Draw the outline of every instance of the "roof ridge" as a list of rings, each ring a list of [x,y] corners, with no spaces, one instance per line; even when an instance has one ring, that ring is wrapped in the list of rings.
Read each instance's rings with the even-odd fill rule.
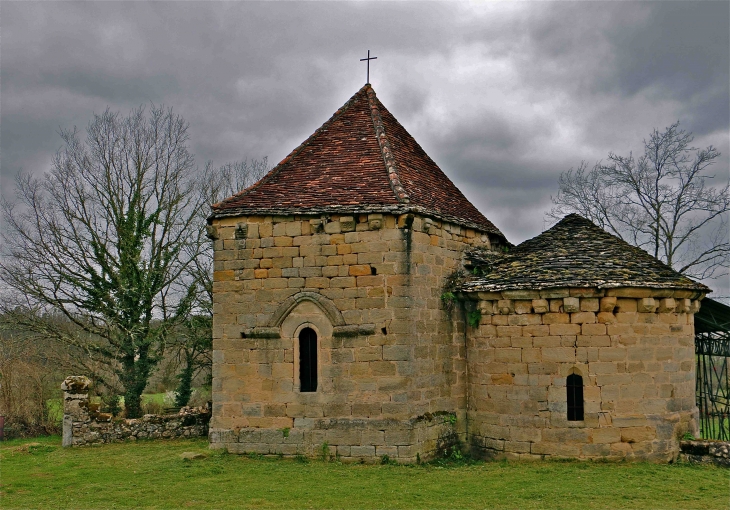
[[[377,103],[377,98],[372,86],[366,85],[368,101],[375,132],[379,145],[388,177],[390,186],[399,202],[404,203],[410,203],[410,198],[401,182],[396,161],[392,149],[388,140]]]
[[[222,203],[245,195],[256,189],[267,182],[280,172],[285,165],[289,161],[302,151],[318,134],[327,128],[349,109],[355,101],[356,97],[366,88],[372,90],[371,84],[366,84],[360,89],[349,99],[326,121],[298,146],[294,149],[257,182],[231,196],[211,205],[212,209],[218,208]]]

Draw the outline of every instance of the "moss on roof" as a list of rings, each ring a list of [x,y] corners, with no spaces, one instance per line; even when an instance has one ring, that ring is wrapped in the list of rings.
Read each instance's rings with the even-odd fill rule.
[[[481,250],[472,250],[467,255],[481,270],[481,275],[469,278],[460,289],[464,291],[491,291],[580,287],[608,288],[631,287],[674,289],[688,289],[711,293],[709,288],[683,275],[644,251],[606,232],[588,220],[576,214],[571,214],[543,233],[516,246],[508,252],[496,256]]]

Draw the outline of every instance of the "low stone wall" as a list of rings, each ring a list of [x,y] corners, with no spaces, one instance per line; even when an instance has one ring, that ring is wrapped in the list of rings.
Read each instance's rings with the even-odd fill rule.
[[[708,464],[713,464],[730,468],[730,442],[720,441],[694,440],[690,441],[680,441],[680,447],[681,451],[680,458],[685,461],[693,463]]]
[[[235,430],[211,429],[209,436],[212,449],[224,449],[237,454],[252,453],[274,455],[317,457],[322,456],[336,458],[344,462],[374,462],[386,456],[391,460],[403,463],[412,463],[450,454],[453,447],[458,445],[463,435],[457,432],[455,415],[448,413],[430,414],[410,420],[380,419],[325,419],[295,418],[293,428],[272,429],[246,428]]]
[[[64,392],[63,446],[77,446],[135,440],[145,438],[204,437],[208,435],[208,425],[211,413],[209,409],[185,407],[175,414],[161,415],[146,415],[138,419],[114,419],[110,414],[97,412],[94,405],[90,405],[88,393],[90,382],[88,378],[81,376],[70,376],[63,381],[62,388]]]

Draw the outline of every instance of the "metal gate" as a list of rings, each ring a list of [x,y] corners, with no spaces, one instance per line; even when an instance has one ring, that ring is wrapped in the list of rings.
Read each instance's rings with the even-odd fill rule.
[[[728,363],[730,359],[730,307],[709,299],[704,299],[699,313],[695,315],[696,391],[696,400],[699,411],[701,437],[705,439],[730,440],[730,379],[728,375]]]

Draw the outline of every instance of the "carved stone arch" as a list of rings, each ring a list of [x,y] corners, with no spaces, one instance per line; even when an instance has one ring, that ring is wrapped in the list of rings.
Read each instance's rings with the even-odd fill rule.
[[[275,328],[279,328],[291,311],[300,303],[304,301],[310,301],[319,307],[329,320],[333,326],[345,326],[345,321],[340,311],[330,299],[318,293],[314,292],[303,291],[291,296],[283,302],[274,313],[268,323],[268,327]]]

